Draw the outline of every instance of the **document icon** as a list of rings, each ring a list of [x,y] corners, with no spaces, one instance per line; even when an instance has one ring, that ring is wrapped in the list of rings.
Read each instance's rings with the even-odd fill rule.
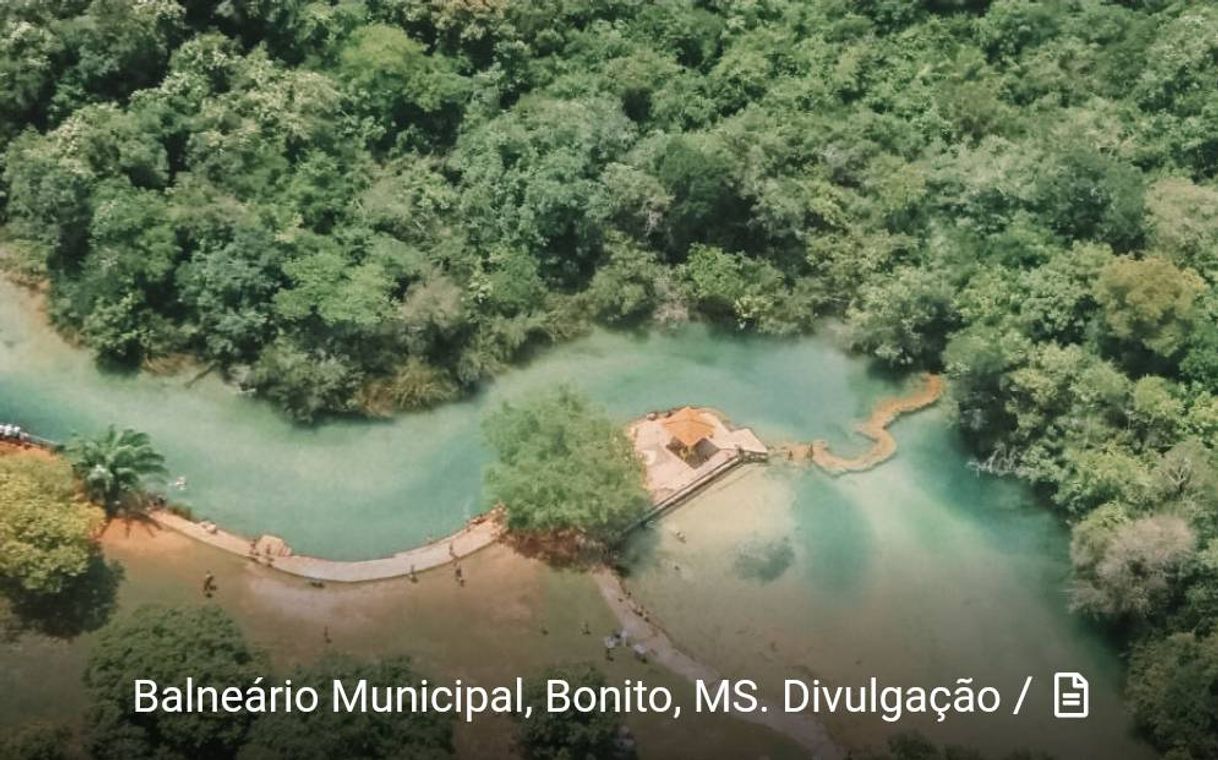
[[[1089,684],[1086,678],[1079,673],[1069,672],[1060,672],[1055,674],[1054,691],[1054,717],[1059,718],[1086,718],[1089,713]]]

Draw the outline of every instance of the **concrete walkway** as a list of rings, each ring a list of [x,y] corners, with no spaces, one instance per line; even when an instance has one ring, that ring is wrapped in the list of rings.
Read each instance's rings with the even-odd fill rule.
[[[472,554],[498,541],[503,532],[502,521],[489,514],[476,518],[456,533],[428,544],[383,558],[363,561],[338,561],[298,555],[274,556],[251,552],[251,539],[215,528],[207,523],[198,523],[164,510],[150,512],[150,517],[160,525],[230,553],[248,558],[283,572],[317,581],[351,583],[382,580],[406,576],[445,565]]]
[[[712,669],[678,650],[664,632],[655,624],[644,617],[617,575],[607,568],[600,568],[592,573],[603,597],[633,644],[639,644],[648,649],[648,658],[692,682],[700,680],[712,687],[724,678]],[[733,717],[765,726],[792,739],[809,751],[810,757],[819,760],[841,760],[846,754],[830,737],[823,724],[806,714],[784,712],[780,705],[761,699],[758,704],[767,708],[765,712],[759,710],[749,713],[732,713]]]

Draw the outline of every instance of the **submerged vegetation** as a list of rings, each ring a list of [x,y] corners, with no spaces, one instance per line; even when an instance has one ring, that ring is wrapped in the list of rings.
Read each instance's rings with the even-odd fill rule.
[[[382,412],[439,403],[495,374],[532,344],[566,338],[594,321],[621,324],[697,316],[736,328],[783,334],[805,329],[820,315],[844,317],[856,347],[895,367],[941,369],[980,468],[1025,479],[1074,526],[1072,605],[1110,624],[1133,648],[1130,695],[1153,740],[1180,759],[1213,755],[1213,639],[1218,618],[1218,476],[1211,447],[1218,434],[1218,7],[1179,0],[764,0],[314,1],[31,0],[0,5],[0,201],[14,264],[49,281],[52,318],[109,362],[131,365],[172,354],[196,354],[304,421],[331,412]],[[511,506],[532,482],[503,470],[491,490]],[[546,529],[568,518],[542,509],[519,524]],[[598,530],[616,521],[618,504],[605,504],[591,517]],[[504,426],[546,421],[537,409]],[[501,454],[528,443],[500,438]]]

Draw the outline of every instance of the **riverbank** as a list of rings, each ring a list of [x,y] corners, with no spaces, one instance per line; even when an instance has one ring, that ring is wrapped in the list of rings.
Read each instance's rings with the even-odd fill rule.
[[[55,454],[43,447],[27,443],[18,443],[4,440],[0,440],[0,456],[14,454],[24,454],[42,457],[48,459],[54,458]]]
[[[475,516],[455,533],[382,558],[346,561],[296,554],[285,540],[275,535],[245,536],[222,528],[208,520],[196,521],[168,508],[148,512],[148,517],[162,526],[226,552],[314,582],[359,583],[406,577],[457,562],[499,541],[506,533],[502,512],[495,510]],[[633,528],[654,518],[682,502],[743,462],[764,460],[768,455],[767,447],[747,428],[729,428],[718,411],[684,407],[663,414],[653,413],[631,423],[626,429],[647,468],[647,485],[654,507]],[[908,395],[880,400],[858,431],[875,441],[871,449],[858,457],[844,458],[831,453],[822,439],[795,453],[810,460],[832,473],[866,471],[893,456],[898,444],[886,428],[898,417],[934,404],[944,391],[943,378],[927,373],[921,388]],[[711,453],[696,467],[669,449],[675,428],[665,425],[672,415],[685,413],[706,428],[688,441],[688,448],[706,445]],[[22,448],[21,444],[2,442],[5,447]],[[24,446],[31,449],[48,453],[42,447]]]
[[[147,518],[158,525],[225,552],[313,582],[357,583],[408,577],[462,560],[499,541],[505,530],[502,511],[497,508],[471,519],[463,528],[448,536],[385,558],[361,561],[339,561],[293,554],[289,546],[278,537],[265,535],[253,538],[227,531],[208,521],[197,522],[169,509],[155,509],[146,513]],[[50,458],[56,455],[43,446],[0,440],[0,456],[21,453]]]
[[[319,586],[224,552],[147,521],[113,521],[99,539],[106,556],[125,568],[113,616],[122,617],[143,604],[216,605],[235,618],[250,643],[270,654],[272,671],[279,674],[333,652],[363,660],[408,655],[421,674],[490,687],[539,674],[548,667],[595,661],[612,683],[631,679],[671,688],[681,701],[693,690],[661,665],[623,657],[605,663],[600,639],[617,625],[588,574],[554,569],[496,543],[464,562],[466,584],[460,587],[448,573],[423,573],[416,583],[400,580]],[[89,707],[82,676],[95,633],[66,640],[26,633],[0,643],[0,667],[7,688],[0,690],[0,731],[42,720],[73,721]],[[641,760],[687,756],[731,758],[765,756],[778,760],[796,760],[804,755],[797,745],[771,730],[726,716],[700,715],[687,708],[678,722],[656,715],[629,715],[625,722],[639,743]],[[470,724],[458,722],[455,737],[457,758],[516,757],[514,722],[490,716]],[[210,599],[200,593],[200,579],[211,572],[217,587]],[[595,633],[583,634],[585,623]]]
[[[264,551],[260,548],[266,544],[285,546],[281,540],[267,536],[252,539],[223,530],[208,522],[196,522],[167,510],[157,510],[149,513],[149,517],[159,525],[233,555],[242,556],[278,571],[318,582],[358,583],[407,577],[465,559],[499,541],[505,530],[501,512],[494,510],[471,519],[464,528],[451,535],[385,558],[360,561],[339,561],[289,553]]]

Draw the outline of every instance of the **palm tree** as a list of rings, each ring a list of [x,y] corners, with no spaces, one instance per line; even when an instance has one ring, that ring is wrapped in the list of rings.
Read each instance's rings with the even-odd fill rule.
[[[142,490],[145,479],[165,476],[164,458],[153,449],[148,435],[128,429],[119,432],[112,424],[103,435],[96,437],[74,436],[65,448],[67,454],[90,499],[102,506],[111,517],[131,502],[131,498]]]

